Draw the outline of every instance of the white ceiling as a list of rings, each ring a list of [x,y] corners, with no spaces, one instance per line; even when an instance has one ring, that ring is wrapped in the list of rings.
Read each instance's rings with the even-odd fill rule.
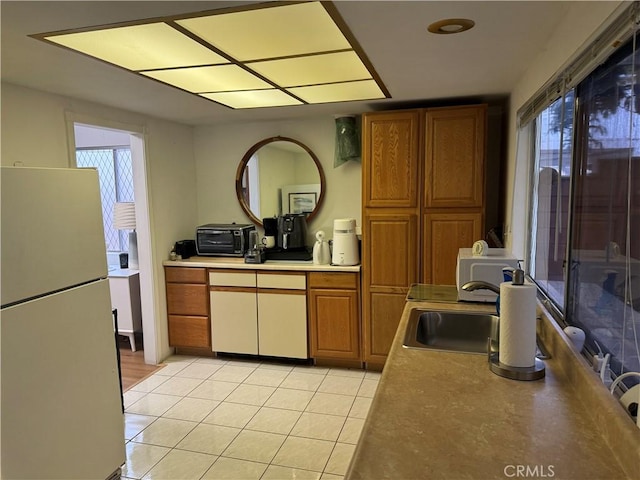
[[[535,56],[545,49],[548,38],[566,14],[569,2],[553,1],[335,1],[335,5],[393,97],[385,100],[242,110],[234,110],[81,55],[27,37],[32,34],[215,9],[259,2],[195,1],[3,1],[1,5],[1,79],[6,82],[98,103],[191,125],[270,120],[322,115],[347,114],[429,102],[438,99],[470,98],[485,100],[507,95]],[[472,30],[456,35],[434,35],[427,32],[427,25],[443,18],[469,18],[477,23]]]

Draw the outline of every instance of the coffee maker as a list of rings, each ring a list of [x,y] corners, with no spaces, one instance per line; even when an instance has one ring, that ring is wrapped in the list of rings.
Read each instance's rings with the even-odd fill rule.
[[[277,246],[283,250],[306,250],[305,242],[307,233],[306,216],[305,214],[284,214],[286,215],[279,216],[277,222],[277,228],[278,232],[277,237]]]

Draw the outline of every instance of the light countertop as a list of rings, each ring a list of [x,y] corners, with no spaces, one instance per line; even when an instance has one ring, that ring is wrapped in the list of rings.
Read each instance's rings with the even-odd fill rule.
[[[494,313],[495,305],[430,302],[407,302],[400,324],[347,475],[347,480],[404,479],[480,479],[516,477],[516,468],[536,469],[535,478],[574,479],[614,479],[633,478],[614,457],[599,428],[585,412],[585,405],[579,397],[579,391],[572,387],[556,356],[546,361],[546,377],[537,381],[516,381],[497,376],[489,370],[486,355],[429,351],[403,348],[402,343],[410,311],[414,308],[438,310],[447,309]],[[629,419],[627,437],[640,439],[640,434]]]
[[[113,278],[122,278],[131,277],[139,274],[139,270],[129,269],[124,269],[117,267],[113,267],[109,266],[108,277]]]
[[[212,268],[226,268],[239,269],[262,270],[301,271],[345,272],[351,272],[356,273],[360,271],[360,265],[352,266],[324,265],[316,265],[311,261],[291,261],[269,260],[261,264],[252,264],[244,262],[244,258],[234,257],[208,257],[196,256],[185,260],[177,260],[175,261],[167,260],[163,262],[164,266],[199,267]]]

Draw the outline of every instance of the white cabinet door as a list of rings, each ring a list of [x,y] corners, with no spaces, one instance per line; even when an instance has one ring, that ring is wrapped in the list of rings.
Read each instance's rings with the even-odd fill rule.
[[[258,339],[256,295],[255,291],[217,291],[210,291],[210,304],[212,339],[212,349],[216,352],[251,354],[258,354]]]
[[[258,324],[259,336],[259,351],[260,355],[294,358],[308,358],[307,337],[307,325],[306,296],[303,291],[288,293],[258,293],[258,306],[259,320]]]

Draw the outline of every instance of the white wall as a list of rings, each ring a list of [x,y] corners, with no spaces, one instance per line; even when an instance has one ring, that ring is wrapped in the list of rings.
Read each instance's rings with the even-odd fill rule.
[[[185,238],[193,238],[193,229],[196,222],[195,164],[193,153],[193,140],[191,127],[152,118],[113,108],[3,83],[2,87],[1,148],[2,165],[11,165],[16,161],[22,161],[25,166],[68,167],[70,155],[74,148],[67,145],[67,132],[66,119],[68,115],[124,125],[142,126],[146,143],[147,182],[152,244],[153,305],[155,312],[154,318],[144,320],[153,322],[157,333],[156,352],[157,360],[161,360],[169,354],[164,278],[162,261],[168,258],[168,253],[173,242]]]
[[[506,244],[518,258],[525,258],[528,212],[528,206],[526,202],[514,200],[514,191],[524,189],[525,197],[528,191],[528,166],[519,166],[517,180],[516,173],[517,111],[528,100],[551,78],[559,71],[578,53],[582,50],[583,45],[593,40],[612,19],[612,14],[622,5],[630,2],[608,1],[590,2],[587,9],[582,2],[570,3],[566,17],[560,21],[557,28],[545,46],[541,45],[539,57],[531,59],[530,65],[511,93],[508,135],[508,151],[507,180],[505,212],[506,225],[505,232],[509,232],[506,238]]]
[[[337,168],[333,168],[335,141],[335,123],[332,116],[287,121],[221,125],[196,127],[194,137],[194,151],[196,160],[198,195],[198,224],[217,222],[225,223],[230,222],[245,223],[249,221],[236,200],[235,193],[235,179],[237,167],[244,155],[253,145],[266,138],[277,136],[283,136],[293,138],[308,146],[317,156],[324,170],[326,181],[326,195],[320,211],[308,226],[309,234],[307,245],[313,245],[315,232],[320,229],[324,230],[329,240],[332,236],[334,218],[356,218],[357,224],[361,225],[361,163],[351,161]]]

